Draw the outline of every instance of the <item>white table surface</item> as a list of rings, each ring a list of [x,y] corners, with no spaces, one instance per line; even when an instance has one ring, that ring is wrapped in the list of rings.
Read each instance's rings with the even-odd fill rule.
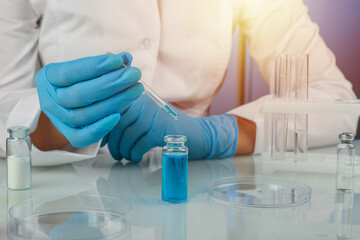
[[[33,167],[32,178],[32,189],[25,191],[8,191],[6,185],[6,163],[5,159],[0,159],[0,239],[7,239],[7,228],[8,210],[16,201],[25,200],[29,198],[46,198],[50,197],[64,199],[85,193],[95,195],[109,196],[127,201],[132,207],[129,216],[131,223],[131,233],[124,239],[139,239],[186,240],[212,239],[216,240],[231,239],[263,240],[280,239],[349,239],[338,236],[343,231],[349,231],[353,239],[360,239],[360,182],[357,176],[355,193],[346,199],[354,199],[346,203],[336,202],[337,194],[335,190],[335,175],[333,167],[327,168],[323,171],[318,168],[319,162],[315,163],[319,171],[305,171],[312,167],[309,161],[305,168],[293,163],[274,163],[263,161],[259,155],[236,157],[227,159],[189,161],[188,200],[185,204],[166,204],[161,201],[161,153],[155,150],[147,155],[140,165],[124,161],[120,162],[114,161],[108,153],[101,153],[94,159],[53,167]],[[268,176],[299,181],[312,187],[311,199],[308,203],[294,207],[261,209],[228,207],[217,202],[209,200],[207,192],[208,184],[215,179],[230,176]],[[328,156],[325,164],[334,165],[336,157],[336,146],[312,150],[313,156]],[[335,212],[346,212],[351,215],[351,219],[347,219],[348,225],[340,225]],[[169,235],[165,238],[165,231]]]

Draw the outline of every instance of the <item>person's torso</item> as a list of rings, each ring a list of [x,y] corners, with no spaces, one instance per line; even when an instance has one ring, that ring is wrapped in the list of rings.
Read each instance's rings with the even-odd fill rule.
[[[132,65],[140,68],[142,75],[142,80],[150,86],[162,97],[180,109],[194,116],[201,116],[206,115],[209,107],[223,79],[230,53],[233,25],[233,12],[231,0],[200,0],[168,1],[162,0],[156,1],[92,0],[30,0],[35,11],[41,18],[40,24],[39,51],[42,65],[54,62],[61,62],[83,57],[111,52],[116,53],[126,51],[132,54],[134,58]]]

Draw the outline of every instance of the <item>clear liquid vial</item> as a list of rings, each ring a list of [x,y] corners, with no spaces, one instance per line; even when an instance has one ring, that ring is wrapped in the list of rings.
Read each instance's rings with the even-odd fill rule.
[[[185,144],[186,140],[187,140],[186,136],[178,135],[169,135],[164,137],[166,144],[163,148],[162,157],[162,200],[169,202],[185,202],[187,199],[188,167],[188,150]]]
[[[20,126],[16,126],[8,129],[9,136],[6,141],[7,172],[7,185],[9,189],[14,190],[20,190],[29,189],[31,186],[31,140],[29,136],[29,129],[25,127]]]
[[[339,135],[340,142],[337,147],[337,161],[336,184],[336,190],[339,192],[352,192],[354,184],[354,154],[355,146],[353,145],[354,135],[351,133],[346,132]]]

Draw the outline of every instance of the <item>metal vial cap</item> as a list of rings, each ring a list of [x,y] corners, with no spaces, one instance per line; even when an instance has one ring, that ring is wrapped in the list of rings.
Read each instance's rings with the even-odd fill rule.
[[[339,134],[339,139],[342,140],[346,141],[350,141],[354,140],[355,137],[353,133],[348,132],[344,132],[344,133]]]

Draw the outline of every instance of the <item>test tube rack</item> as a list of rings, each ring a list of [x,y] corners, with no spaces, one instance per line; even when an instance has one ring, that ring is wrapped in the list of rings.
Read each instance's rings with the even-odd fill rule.
[[[350,117],[360,117],[360,99],[350,100],[313,100],[303,101],[291,100],[275,99],[270,96],[264,101],[263,110],[265,115],[264,124],[264,150],[262,153],[262,160],[278,161],[297,162],[293,150],[291,147],[285,151],[283,156],[274,156],[272,153],[274,141],[273,141],[275,132],[274,131],[274,115],[279,114],[293,115],[298,114],[316,114],[339,115],[346,115]],[[286,136],[282,136],[285,138],[286,142]]]

